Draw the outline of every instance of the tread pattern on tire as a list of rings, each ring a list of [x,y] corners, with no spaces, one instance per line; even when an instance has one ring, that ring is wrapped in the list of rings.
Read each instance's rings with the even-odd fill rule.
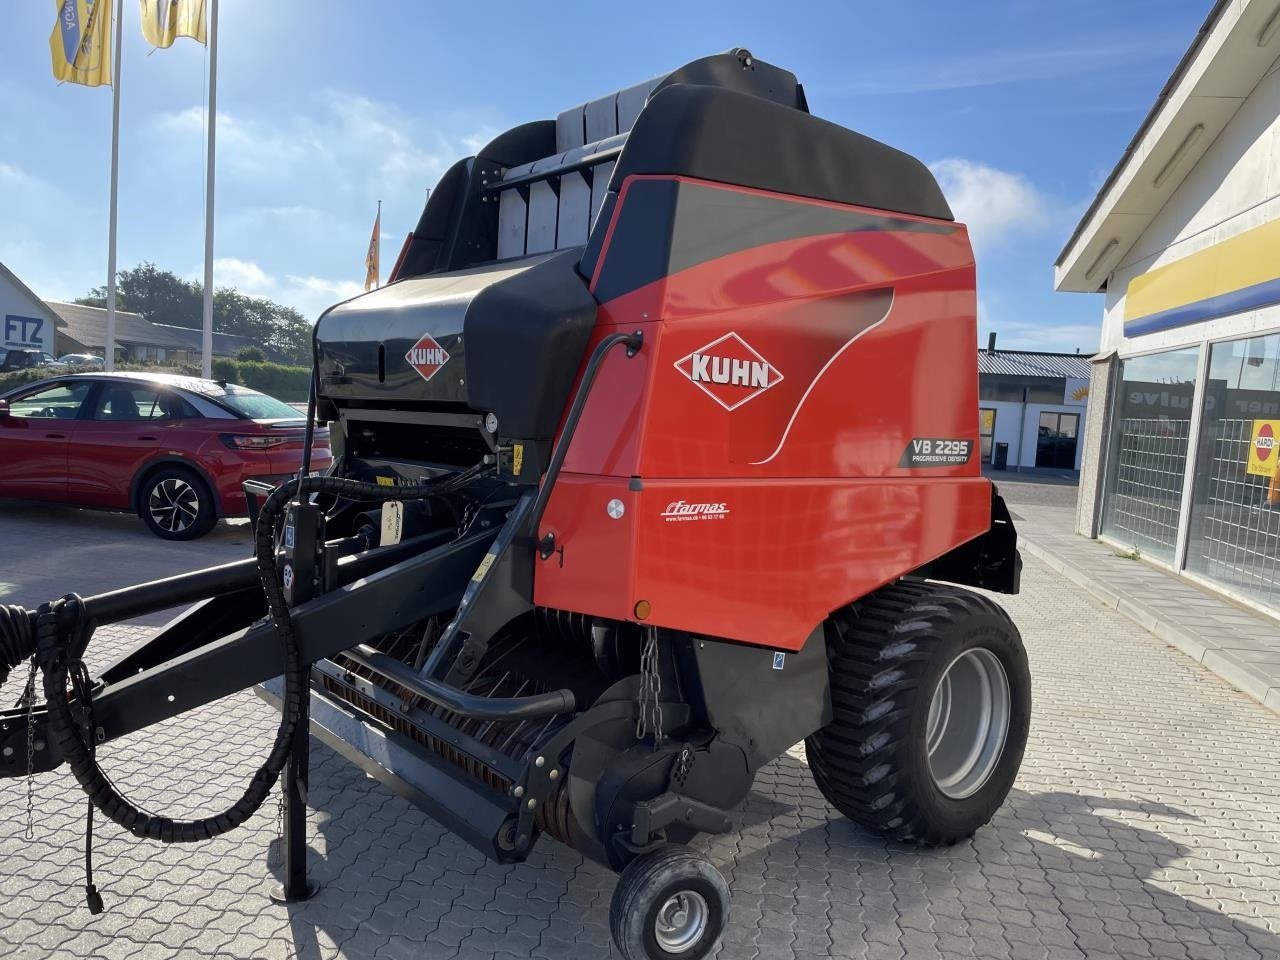
[[[835,637],[829,637],[828,648],[832,692],[833,720],[829,725],[806,739],[807,761],[816,784],[827,801],[849,819],[871,831],[897,839],[931,846],[952,844],[962,837],[947,836],[930,829],[905,781],[904,760],[914,697],[937,638],[964,616],[977,613],[1008,618],[999,605],[977,593],[944,584],[905,580],[889,585],[832,615],[829,622]]]
[[[642,894],[655,875],[686,864],[695,867],[711,867],[711,872],[719,882],[706,877],[722,892],[724,914],[719,931],[703,951],[693,951],[690,955],[695,957],[704,955],[712,949],[722,933],[728,910],[728,889],[722,877],[706,859],[690,848],[677,844],[670,844],[651,853],[644,854],[622,872],[612,898],[610,913],[610,929],[615,944],[626,960],[646,960],[646,955],[633,953],[635,946],[628,937],[627,924],[639,911],[638,907],[643,901]]]

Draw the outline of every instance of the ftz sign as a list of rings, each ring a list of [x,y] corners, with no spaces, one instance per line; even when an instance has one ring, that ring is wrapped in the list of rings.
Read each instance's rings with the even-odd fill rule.
[[[44,319],[14,315],[6,315],[3,324],[3,346],[19,348],[23,347],[43,349],[44,345],[42,333],[44,325]]]

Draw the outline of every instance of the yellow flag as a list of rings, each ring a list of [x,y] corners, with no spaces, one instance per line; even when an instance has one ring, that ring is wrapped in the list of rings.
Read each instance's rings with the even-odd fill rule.
[[[379,262],[380,216],[380,205],[375,221],[366,257],[366,277],[364,286],[366,291],[379,285],[379,277],[380,273]]]
[[[189,37],[202,44],[206,42],[206,25],[205,0],[140,0],[142,31],[145,39],[154,46],[160,48],[169,48],[177,37]]]
[[[53,77],[58,80],[92,86],[111,85],[110,43],[111,39],[111,14],[109,0],[54,0],[58,11],[57,21],[50,37]]]

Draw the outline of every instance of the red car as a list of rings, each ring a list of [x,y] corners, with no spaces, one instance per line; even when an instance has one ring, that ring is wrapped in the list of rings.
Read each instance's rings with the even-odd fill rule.
[[[169,540],[192,540],[210,531],[219,517],[244,516],[247,506],[241,483],[251,478],[273,484],[285,480],[300,467],[306,418],[289,405],[251,389],[216,381],[172,375],[136,373],[87,373],[59,376],[21,387],[0,397],[0,496],[137,512],[156,535]],[[328,429],[316,428],[311,469],[321,472],[331,463]]]

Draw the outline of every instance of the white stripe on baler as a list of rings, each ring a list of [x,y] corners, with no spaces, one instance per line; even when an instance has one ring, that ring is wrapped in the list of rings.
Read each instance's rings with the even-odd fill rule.
[[[752,466],[767,464],[779,455],[800,412],[816,384],[833,364],[856,340],[885,322],[893,307],[894,292],[891,290],[891,297],[884,313],[880,319],[855,334],[833,354],[813,378],[795,408],[774,451],[765,459],[751,462]]]

